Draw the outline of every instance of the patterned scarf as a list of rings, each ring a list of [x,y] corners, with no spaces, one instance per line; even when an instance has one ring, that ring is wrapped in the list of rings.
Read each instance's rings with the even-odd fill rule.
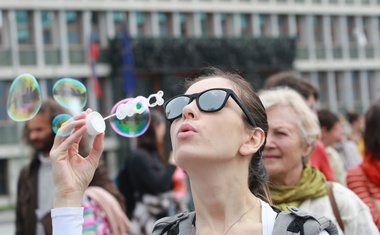
[[[273,204],[277,207],[282,210],[287,211],[287,206],[292,206],[299,207],[303,201],[314,198],[318,198],[327,195],[326,185],[325,184],[326,180],[323,174],[315,168],[307,164],[305,166],[300,179],[298,183],[294,186],[274,185],[269,186]]]
[[[371,182],[377,186],[380,187],[380,161],[374,159],[372,153],[370,153],[367,151],[365,151],[361,165],[362,168],[370,182]]]

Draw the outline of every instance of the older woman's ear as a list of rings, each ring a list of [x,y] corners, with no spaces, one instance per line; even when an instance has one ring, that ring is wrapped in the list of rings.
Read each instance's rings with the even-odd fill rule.
[[[264,131],[260,128],[255,128],[254,130],[250,130],[248,137],[240,148],[239,151],[240,154],[244,156],[249,155],[247,156],[251,156],[258,151],[263,144],[265,140],[265,136]]]

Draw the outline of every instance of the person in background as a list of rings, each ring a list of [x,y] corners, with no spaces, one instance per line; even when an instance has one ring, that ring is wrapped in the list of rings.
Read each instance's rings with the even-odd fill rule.
[[[52,234],[52,225],[50,212],[53,207],[53,200],[54,194],[53,190],[52,165],[49,153],[53,145],[55,134],[52,128],[52,122],[55,117],[60,114],[69,114],[69,112],[52,99],[47,99],[42,104],[40,109],[34,118],[26,122],[23,131],[23,139],[33,150],[31,162],[23,168],[19,175],[17,189],[16,212],[16,235],[48,235]],[[107,169],[101,162],[96,170],[90,185],[99,186],[105,189],[117,199],[120,205],[124,209],[124,198],[110,178]],[[89,152],[88,136],[83,136],[82,140],[79,145],[79,153],[85,155]]]
[[[264,90],[273,88],[278,87],[288,87],[294,90],[300,94],[305,100],[307,104],[313,112],[316,112],[316,101],[318,100],[319,94],[318,89],[305,79],[298,77],[295,72],[291,71],[283,71],[275,74],[269,77],[266,81],[263,87]],[[317,140],[314,148],[309,157],[309,161],[311,165],[315,167],[323,173],[328,181],[333,181],[334,172],[329,160],[329,158],[324,145],[320,140]]]
[[[327,154],[328,152],[330,162],[334,170],[334,180],[340,183],[345,186],[346,184],[346,171],[342,157],[333,146],[338,142],[342,141],[343,135],[344,135],[343,126],[339,118],[340,117],[327,109],[320,109],[317,113],[320,126],[321,130],[321,134],[322,138],[321,139],[324,144],[326,148]]]
[[[373,219],[380,231],[380,103],[374,103],[368,110],[365,115],[365,128],[363,137],[365,149],[362,163],[347,170],[347,186],[360,197],[363,201],[370,209]]]
[[[365,127],[364,123],[364,115],[358,112],[354,111],[347,111],[346,114],[346,118],[349,124],[350,128],[350,130],[347,136],[348,140],[350,140],[354,142],[357,146],[361,156],[364,154],[364,150],[363,133]]]
[[[267,185],[267,176],[262,162],[261,151],[264,145],[268,126],[264,107],[251,85],[238,74],[216,70],[190,82],[184,95],[174,97],[166,102],[164,107],[166,119],[172,122],[170,131],[175,162],[189,174],[195,209],[194,213],[180,213],[174,217],[178,219],[174,226],[169,222],[171,218],[164,218],[156,222],[153,234],[167,226],[168,230],[162,231],[162,234],[255,234],[272,235],[277,213],[269,204],[270,200]],[[77,235],[82,223],[81,216],[80,200],[83,192],[90,179],[103,148],[103,133],[96,136],[90,155],[84,159],[78,157],[76,151],[71,152],[86,129],[84,124],[86,116],[92,110],[90,110],[75,117],[75,122],[67,124],[67,128],[75,125],[76,131],[68,137],[57,136],[52,150],[56,198],[55,207],[52,211],[55,235],[68,234]],[[81,164],[72,164],[73,158],[80,160]],[[67,176],[75,176],[75,180],[67,182]],[[327,234],[325,230],[318,234]]]
[[[137,148],[133,150],[127,159],[124,168],[118,175],[118,186],[120,190],[124,194],[126,201],[127,215],[132,221],[131,234],[150,234],[152,226],[156,220],[168,215],[170,203],[174,203],[173,190],[173,182],[172,180],[176,167],[172,158],[169,158],[169,163],[167,163],[167,158],[164,153],[165,143],[164,144],[166,129],[166,121],[162,113],[154,109],[150,109],[151,120],[148,128],[141,136],[137,137]]]
[[[339,225],[339,234],[351,235],[364,234],[379,234],[373,221],[368,207],[350,190],[340,184],[332,182],[332,186],[331,191],[332,197],[328,197],[328,190],[325,178],[323,174],[315,168],[309,165],[308,161],[308,157],[314,147],[315,143],[320,137],[320,129],[317,118],[299,94],[293,90],[288,88],[279,88],[260,92],[259,96],[267,112],[268,123],[269,127],[266,145],[263,154],[264,164],[269,176],[269,187],[273,204],[283,210],[287,210],[286,206],[295,206],[302,210],[312,213],[324,215]],[[334,213],[332,204],[329,200],[336,198],[335,203],[338,213]]]

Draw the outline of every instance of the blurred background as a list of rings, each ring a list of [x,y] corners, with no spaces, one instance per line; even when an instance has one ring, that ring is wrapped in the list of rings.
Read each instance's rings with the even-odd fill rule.
[[[321,91],[317,108],[327,108],[340,113],[350,110],[364,111],[376,100],[380,87],[380,0],[11,0],[0,0],[0,209],[12,208],[15,202],[17,181],[20,170],[29,160],[29,151],[21,140],[21,131],[24,123],[11,120],[7,114],[7,99],[12,81],[21,74],[29,73],[35,76],[40,86],[42,99],[52,95],[52,87],[57,80],[65,77],[78,79],[89,89],[87,106],[107,117],[115,103],[124,98],[142,95],[146,97],[160,90],[165,92],[165,99],[181,92],[179,88],[183,78],[197,76],[201,68],[212,65],[239,69],[258,91],[268,76],[283,70],[294,70],[302,77],[311,81]],[[110,173],[114,178],[133,143],[133,139],[118,136],[108,125],[106,134],[104,158]]]

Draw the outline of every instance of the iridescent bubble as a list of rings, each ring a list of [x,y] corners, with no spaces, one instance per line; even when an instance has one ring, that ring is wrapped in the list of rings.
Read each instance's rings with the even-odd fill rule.
[[[12,83],[9,92],[7,103],[7,112],[10,118],[16,121],[26,121],[32,119],[38,112],[40,108],[42,103],[39,85],[37,81],[33,75],[29,74],[22,74],[15,79]]]
[[[81,112],[85,106],[87,101],[87,90],[85,86],[79,81],[75,79],[71,78],[62,78],[55,83],[53,87],[53,97],[59,104],[68,109],[74,114],[77,114]]]
[[[127,137],[136,137],[142,135],[147,129],[149,125],[151,120],[149,107],[141,101],[136,102],[136,112],[133,116],[126,116],[124,119],[120,120],[115,115],[117,108],[121,105],[126,104],[135,99],[131,98],[126,99],[122,100],[115,104],[111,111],[111,115],[114,115],[110,119],[111,126],[115,132],[122,136]],[[141,111],[137,114],[137,110]]]
[[[59,128],[63,125],[62,124],[68,121],[73,121],[72,116],[68,114],[59,114],[53,119],[52,124],[52,128],[55,134],[59,135],[60,136],[66,136],[70,135],[74,128]]]

